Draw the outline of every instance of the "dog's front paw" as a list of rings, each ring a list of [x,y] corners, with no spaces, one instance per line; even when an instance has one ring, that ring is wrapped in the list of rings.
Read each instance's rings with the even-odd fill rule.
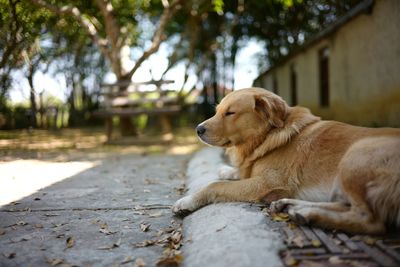
[[[276,213],[283,212],[287,211],[287,210],[289,206],[293,205],[293,204],[291,200],[292,199],[288,199],[284,198],[285,199],[282,199],[275,201],[270,204],[270,209],[271,213]]]
[[[230,166],[226,165],[222,165],[219,169],[218,172],[218,176],[220,179],[227,180],[234,180],[239,179],[238,171],[234,168]]]
[[[191,212],[197,209],[198,208],[195,201],[194,200],[193,196],[189,195],[188,195],[176,201],[174,205],[172,207],[172,212],[176,214],[181,216],[186,215]]]

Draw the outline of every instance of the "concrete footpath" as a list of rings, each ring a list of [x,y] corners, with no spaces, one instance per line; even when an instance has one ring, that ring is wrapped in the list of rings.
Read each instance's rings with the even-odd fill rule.
[[[270,220],[270,218],[263,214],[259,206],[245,203],[225,203],[206,206],[184,218],[183,223],[184,236],[188,240],[182,248],[184,256],[183,266],[193,267],[212,266],[224,267],[267,266],[283,266],[278,254],[283,247],[283,238],[278,232],[280,224]],[[219,166],[223,163],[223,157],[222,150],[214,148],[205,148],[194,155],[188,165],[187,180],[188,195],[211,182],[218,180],[217,175]]]
[[[179,262],[182,258],[175,249],[179,248],[182,241],[181,221],[172,215],[170,207],[181,195],[187,161],[191,155],[139,154],[121,155],[114,153],[96,157],[87,155],[80,161],[26,160],[0,161],[0,187],[3,195],[20,195],[19,188],[26,197],[0,207],[0,266],[153,266],[169,259]],[[35,188],[47,186],[30,195],[27,188]],[[53,176],[55,184],[49,185]],[[71,168],[75,168],[76,172],[70,173]],[[82,172],[77,170],[80,165]]]
[[[217,179],[217,170],[223,159],[221,149],[205,148],[194,154],[174,154],[106,153],[102,155],[93,155],[85,154],[76,160],[51,158],[45,160],[21,159],[0,161],[0,224],[0,266],[157,266],[174,266],[179,263],[189,267],[202,266],[282,266],[277,251],[283,247],[282,238],[277,231],[278,225],[262,213],[260,206],[242,203],[236,203],[209,205],[184,218],[182,231],[181,219],[173,216],[170,207],[178,199],[183,196],[183,185],[186,181],[189,194]]]

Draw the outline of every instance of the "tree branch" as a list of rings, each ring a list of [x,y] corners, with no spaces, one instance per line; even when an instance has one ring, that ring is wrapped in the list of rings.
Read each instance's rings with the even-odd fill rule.
[[[121,33],[121,30],[116,19],[114,15],[114,10],[111,2],[107,0],[95,0],[96,4],[100,10],[104,19],[105,30],[107,38],[111,46],[110,52],[112,59],[110,60],[113,65],[114,70],[116,75],[122,74],[121,60],[119,60],[121,48],[124,42],[121,42],[119,37]]]
[[[145,51],[142,55],[136,62],[133,68],[129,72],[125,77],[130,79],[134,73],[135,73],[142,63],[158,50],[162,41],[166,38],[164,34],[166,26],[171,18],[176,12],[180,7],[182,0],[174,0],[173,2],[168,4],[165,8],[160,19],[158,27],[153,36],[152,44],[149,49]]]
[[[41,0],[29,0],[34,4],[43,8],[45,8],[54,13],[61,15],[70,15],[80,23],[89,35],[95,44],[99,47],[100,51],[104,54],[105,57],[110,58],[110,54],[107,47],[108,43],[107,39],[102,38],[99,36],[96,28],[91,21],[83,16],[81,12],[77,7],[71,6],[67,6],[59,7],[49,4],[45,1]]]

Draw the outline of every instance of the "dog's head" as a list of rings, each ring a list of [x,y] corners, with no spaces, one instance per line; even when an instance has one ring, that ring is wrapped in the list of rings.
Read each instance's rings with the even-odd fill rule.
[[[198,135],[202,141],[208,144],[216,146],[227,147],[243,144],[266,135],[271,129],[284,127],[288,111],[288,105],[278,96],[264,89],[258,88],[250,88],[235,91],[227,95],[216,108],[216,114],[211,118],[198,125],[196,129]]]

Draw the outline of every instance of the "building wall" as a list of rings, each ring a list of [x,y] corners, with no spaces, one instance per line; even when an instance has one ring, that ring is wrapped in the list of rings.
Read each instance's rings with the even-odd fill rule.
[[[375,126],[400,126],[400,26],[400,0],[377,0],[374,6],[372,14],[363,14],[353,19],[331,35],[306,49],[289,60],[284,64],[271,70],[265,74],[257,85],[272,90],[273,76],[276,75],[280,95],[290,104],[290,69],[293,64],[297,74],[297,85],[298,105],[307,106],[316,114],[326,119],[333,119],[360,125]],[[320,107],[319,84],[319,50],[327,46],[330,52],[329,61],[329,75],[330,103],[329,107]]]

